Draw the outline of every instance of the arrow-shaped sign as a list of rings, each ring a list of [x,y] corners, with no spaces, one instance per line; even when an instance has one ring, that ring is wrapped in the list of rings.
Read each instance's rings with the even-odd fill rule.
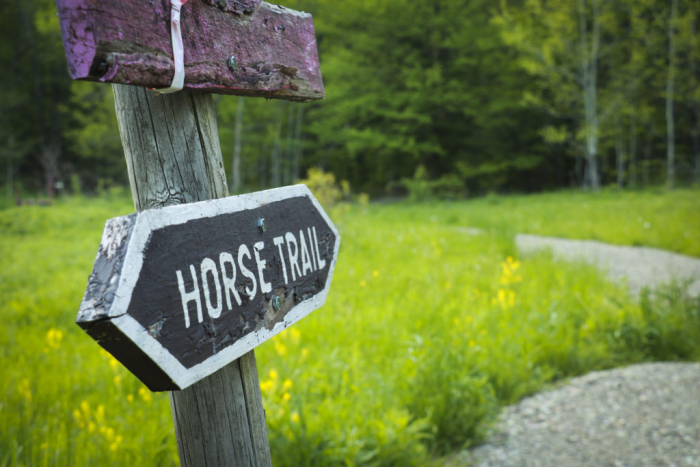
[[[76,322],[153,391],[183,389],[213,373],[299,320],[324,304],[329,290],[340,242],[338,231],[306,186],[300,185],[227,198],[145,211],[107,221],[97,258]]]

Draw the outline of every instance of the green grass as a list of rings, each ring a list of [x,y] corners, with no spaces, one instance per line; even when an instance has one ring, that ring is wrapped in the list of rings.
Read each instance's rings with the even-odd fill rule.
[[[700,256],[700,188],[687,188],[670,191],[663,189],[639,191],[620,191],[613,189],[606,189],[596,193],[588,193],[576,190],[525,196],[489,196],[467,202],[441,203],[438,208],[431,204],[408,208],[413,219],[482,228],[508,234],[526,233],[567,238],[597,240],[614,244],[656,247],[693,256]]]
[[[422,466],[432,458],[478,441],[500,405],[511,403],[555,380],[597,369],[653,359],[699,359],[700,305],[673,286],[633,301],[621,285],[609,283],[591,266],[558,262],[544,254],[518,261],[512,236],[520,211],[546,213],[546,205],[566,213],[574,210],[567,200],[590,203],[592,212],[608,212],[615,203],[612,194],[591,196],[568,193],[531,197],[485,199],[475,202],[337,208],[332,212],[343,237],[340,256],[327,305],[256,350],[275,466],[326,465]],[[0,465],[177,465],[177,456],[167,395],[151,393],[73,324],[106,219],[133,211],[128,197],[118,196],[100,199],[69,198],[51,208],[29,207],[0,211],[0,312],[5,320],[0,332]],[[684,193],[635,193],[624,216],[650,218],[654,212],[670,210],[674,220],[692,217],[695,203],[662,210],[660,198],[672,201]],[[687,229],[698,239],[698,221],[665,224],[665,240]],[[458,226],[479,226],[488,229],[490,235],[468,236]],[[595,234],[604,236],[616,231],[606,223]],[[563,213],[550,228],[565,224]],[[652,243],[657,237],[641,236],[642,241]]]

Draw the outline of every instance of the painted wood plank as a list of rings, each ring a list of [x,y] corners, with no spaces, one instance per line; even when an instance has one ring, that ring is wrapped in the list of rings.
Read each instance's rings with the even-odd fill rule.
[[[218,144],[214,106],[210,95],[191,95],[187,92],[164,96],[154,96],[146,93],[146,89],[114,85],[121,139],[130,141],[125,149],[134,201],[137,211],[147,207],[178,204],[186,200],[199,201],[227,196],[227,188],[221,153]],[[172,415],[174,420],[181,464],[186,467],[206,465],[204,455],[205,439],[216,439],[215,449],[233,445],[237,455],[228,464],[239,467],[250,465],[268,467],[272,465],[269,450],[257,451],[256,464],[246,464],[238,452],[248,452],[268,441],[266,431],[263,436],[258,431],[242,429],[243,423],[233,420],[247,420],[248,426],[265,426],[265,415],[260,401],[242,399],[246,411],[233,413],[233,403],[226,403],[227,418],[210,416],[200,418],[197,404],[190,402],[197,399],[196,387],[170,393]],[[242,392],[244,382],[249,380],[249,373],[242,372],[240,362],[255,366],[255,354],[251,351],[223,369],[218,376],[209,377],[199,382],[198,386],[208,386],[211,394],[229,394],[235,386]],[[191,136],[190,144],[174,146],[171,140],[159,137],[164,132],[156,131],[143,134],[141,141],[131,140],[131,136],[140,134],[135,127],[147,119],[146,114],[153,118],[153,126],[158,128],[167,127],[172,133],[179,132]],[[171,147],[176,165],[187,178],[178,178],[174,172],[157,176],[138,167],[152,167],[156,172],[164,163],[164,154],[150,149],[156,144],[165,152]],[[150,113],[157,100],[163,100],[166,106],[179,109],[180,117],[170,121],[186,123],[170,127],[168,121]],[[189,118],[190,113],[197,117],[195,121]],[[241,400],[233,395],[228,400]],[[207,404],[218,403],[207,399]]]
[[[237,196],[148,210],[108,221],[95,264],[76,322],[101,343],[108,342],[113,355],[154,390],[182,389],[213,373],[295,323],[325,303],[330,287],[339,247],[339,233],[306,186],[296,185]],[[158,382],[151,362],[158,367],[162,382]],[[134,360],[133,343],[142,351]],[[114,324],[113,328],[101,327],[108,321]],[[92,330],[96,324],[100,325],[98,335]]]
[[[259,0],[190,0],[182,9],[181,25],[185,50],[185,88],[195,91],[305,101],[323,99],[324,93],[312,16]],[[168,0],[131,0],[109,1],[81,0],[56,0],[70,76],[76,79],[158,88],[170,87],[174,73],[170,25],[170,9]]]

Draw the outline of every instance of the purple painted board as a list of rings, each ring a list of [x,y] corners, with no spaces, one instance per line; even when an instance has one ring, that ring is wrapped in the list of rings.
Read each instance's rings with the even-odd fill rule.
[[[308,101],[322,99],[324,92],[312,18],[310,14],[298,12],[258,0],[191,0],[182,8],[181,23],[184,46],[185,76],[185,89],[214,93]],[[170,25],[170,0],[56,0],[70,76],[76,79],[161,88],[170,86],[174,73]],[[228,61],[233,56],[235,63]]]

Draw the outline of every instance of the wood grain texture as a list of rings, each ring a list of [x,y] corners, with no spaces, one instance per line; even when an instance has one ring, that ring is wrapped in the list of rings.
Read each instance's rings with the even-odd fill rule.
[[[185,89],[207,92],[303,101],[323,99],[324,93],[312,16],[257,0],[192,0],[182,8],[181,23],[185,53]],[[174,73],[170,24],[170,3],[165,0],[147,2],[142,0],[97,1],[93,0],[56,0],[70,76],[77,79],[159,88],[170,86]],[[236,64],[227,62],[232,56]]]
[[[155,96],[140,88],[115,85],[114,90],[119,127],[125,151],[135,206],[137,210],[223,197],[227,195],[226,179],[218,139],[214,106],[210,95],[197,95],[184,91],[173,95]],[[213,375],[184,390],[170,393],[171,405],[182,466],[272,466],[261,398],[257,387],[258,400],[250,396],[258,385],[254,353],[250,352]]]

